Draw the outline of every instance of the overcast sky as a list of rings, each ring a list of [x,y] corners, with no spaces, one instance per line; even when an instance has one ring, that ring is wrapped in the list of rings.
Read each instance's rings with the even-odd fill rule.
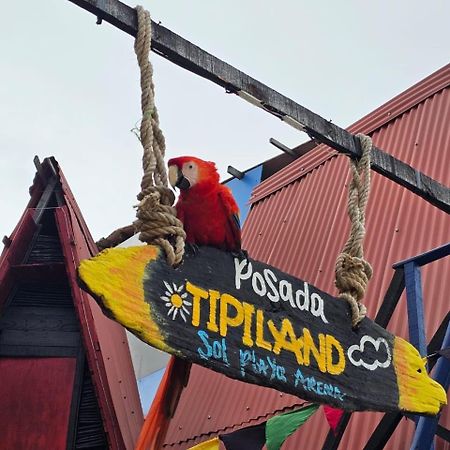
[[[61,165],[95,239],[132,221],[141,174],[139,142],[130,131],[140,120],[138,70],[131,37],[107,24],[96,26],[95,17],[66,0],[7,1],[1,2],[0,51],[0,194],[1,203],[0,235],[10,234],[28,201],[28,189],[35,171],[32,160],[36,153],[41,159],[53,154]],[[189,1],[147,0],[142,4],[150,10],[154,19],[194,43],[335,123],[347,126],[450,61],[450,2],[446,0],[313,1],[309,0],[270,1],[266,0]],[[226,95],[222,89],[152,54],[156,78],[156,100],[168,146],[168,157],[190,154],[216,161],[223,177],[229,164],[243,170],[275,155],[278,151],[267,142],[271,136],[292,147],[303,142],[306,137],[275,118],[232,95]]]

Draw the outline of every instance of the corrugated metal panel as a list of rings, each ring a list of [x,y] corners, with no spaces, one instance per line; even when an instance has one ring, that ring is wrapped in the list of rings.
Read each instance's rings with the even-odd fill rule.
[[[433,94],[440,92],[446,87],[450,86],[450,63],[372,112],[348,128],[349,131],[355,134],[360,133],[370,134],[421,103],[429,101]],[[294,161],[285,168],[256,187],[252,195],[251,201],[255,202],[272,193],[297,179],[303,175],[303,171],[307,171],[315,162],[318,158],[325,158],[328,153],[336,154],[333,150],[324,145],[321,145],[305,158],[301,158]],[[396,154],[394,148],[386,147],[383,142],[376,144],[382,149],[391,153],[401,159],[400,154]],[[439,114],[439,108],[435,104],[431,116],[427,116],[430,120],[434,119],[436,114]],[[409,158],[404,161],[409,162]],[[425,169],[425,173],[429,174]]]
[[[446,87],[450,84],[450,64],[448,64],[430,75],[402,93],[398,95],[386,103],[358,121],[348,128],[351,133],[370,133],[374,130],[380,128],[392,120],[392,118],[397,117],[404,113]]]
[[[325,147],[320,146],[268,180],[255,190],[252,209],[244,228],[244,246],[253,257],[278,267],[282,270],[307,280],[321,289],[334,294],[334,262],[348,235],[349,226],[346,210],[347,184],[349,179],[348,162],[346,156],[338,156]],[[450,217],[403,188],[377,174],[373,174],[372,188],[367,211],[367,236],[365,242],[365,255],[374,267],[374,276],[369,285],[365,300],[369,315],[373,318],[380,305],[393,273],[393,263],[450,241]],[[394,116],[378,130],[369,130],[376,145],[446,185],[450,185],[450,89],[441,90],[443,85],[449,86],[449,65],[414,88],[417,96],[410,95],[408,108],[400,96],[394,100],[403,114],[398,117]],[[180,407],[172,421],[169,442],[183,441],[207,430],[213,431],[244,421],[247,416],[234,404],[257,388],[209,372],[201,375],[201,383],[194,374],[181,400],[192,405],[189,411]],[[427,338],[431,337],[449,310],[448,293],[450,289],[450,258],[446,258],[423,268],[423,282]],[[353,416],[339,448],[361,450],[382,416],[377,413],[358,413]],[[283,449],[288,450],[303,448],[313,450],[321,448],[328,430],[324,417],[319,413],[289,439]],[[385,448],[393,450],[409,449],[413,427],[411,422],[404,419]],[[407,337],[406,303],[404,295],[387,329],[398,335]],[[275,409],[267,390],[259,390],[256,401],[267,411]],[[449,428],[448,407],[440,420]],[[206,415],[217,416],[214,425],[208,427]],[[439,440],[437,450],[450,449],[449,444]],[[376,118],[367,117],[366,123],[377,123]],[[202,398],[199,410],[195,412],[198,397]],[[178,426],[187,427],[190,431],[177,430]],[[172,448],[184,448],[184,442]],[[210,409],[202,409],[211,401]],[[424,93],[430,96],[423,100]],[[292,404],[290,399],[284,405]]]
[[[300,406],[306,402],[299,398],[270,389],[244,383],[227,377],[193,364],[191,371],[189,385],[181,395],[177,409],[176,418],[180,417],[180,420],[172,420],[169,427],[164,448],[172,448],[183,449],[188,448],[219,433],[228,433],[243,427],[257,424],[285,409],[294,406]]]

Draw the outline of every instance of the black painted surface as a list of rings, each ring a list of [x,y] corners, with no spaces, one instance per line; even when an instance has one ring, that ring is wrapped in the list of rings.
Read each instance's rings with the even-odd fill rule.
[[[40,233],[37,237],[29,256],[25,264],[41,263],[64,262],[62,250],[59,240],[57,236],[46,235]]]
[[[43,280],[41,283],[23,283],[18,286],[9,303],[0,318],[0,354],[11,354],[12,348],[23,348],[18,353],[31,355],[41,347],[54,347],[77,348],[81,345],[80,338],[79,324],[74,308],[69,286],[65,283],[48,283]]]
[[[108,449],[107,441],[97,400],[89,369],[86,363],[85,365],[83,375],[78,411],[77,423],[74,449],[80,449],[101,450]]]
[[[379,367],[372,371],[350,363],[347,352],[350,346],[360,344],[360,339],[366,335],[375,339],[382,338],[388,343],[389,353],[393,355],[393,336],[367,318],[363,320],[358,330],[352,331],[347,304],[309,285],[309,296],[318,295],[323,299],[323,316],[328,323],[321,318],[295,307],[288,301],[271,302],[267,297],[255,294],[250,279],[243,282],[239,290],[235,284],[235,263],[233,255],[211,248],[202,247],[196,255],[187,254],[181,267],[173,269],[160,260],[147,266],[144,287],[146,300],[151,304],[153,319],[163,330],[165,340],[170,347],[180,350],[181,355],[194,362],[243,381],[272,387],[313,401],[324,402],[349,410],[360,410],[371,409],[384,411],[397,410],[398,392],[392,361],[386,368]],[[313,356],[310,365],[299,364],[293,353],[282,349],[280,354],[258,347],[254,341],[252,347],[242,344],[243,325],[229,328],[226,337],[207,329],[206,323],[209,317],[209,300],[201,300],[200,325],[192,326],[192,306],[186,306],[190,313],[185,320],[178,313],[174,320],[164,297],[177,289],[181,295],[186,293],[186,281],[206,290],[211,289],[228,294],[241,301],[247,302],[264,311],[264,335],[266,340],[273,343],[267,324],[270,319],[279,331],[283,319],[288,318],[292,323],[296,337],[301,336],[304,328],[308,328],[315,344],[319,348],[319,333],[331,335],[339,341],[345,353],[345,371],[338,375],[321,372]],[[272,376],[273,372],[268,368],[267,375],[255,373],[250,363],[244,367],[245,374],[241,373],[240,352],[255,350],[256,360],[272,361],[284,369],[285,380]],[[299,368],[304,378],[314,377],[316,381],[337,387],[343,394],[343,400],[324,395],[302,387],[302,382],[295,386],[296,373]],[[207,346],[197,332],[206,331],[209,343],[225,341],[228,365],[222,358],[202,358],[198,349],[206,350]],[[292,285],[294,291],[306,289],[303,282],[270,266],[251,260],[253,271],[263,274],[268,268],[278,281],[283,280]],[[366,343],[364,361],[370,365],[377,359],[381,364],[388,359],[388,352],[382,344],[377,352],[373,345]],[[254,314],[250,332],[255,342],[255,319]],[[189,293],[185,298],[190,304],[194,300]],[[337,362],[337,353],[333,351],[333,359]],[[359,352],[354,352],[354,359],[358,359]],[[218,344],[214,344],[217,348],[216,356],[220,353]],[[170,291],[164,282],[170,283]],[[236,313],[231,309],[232,316]]]

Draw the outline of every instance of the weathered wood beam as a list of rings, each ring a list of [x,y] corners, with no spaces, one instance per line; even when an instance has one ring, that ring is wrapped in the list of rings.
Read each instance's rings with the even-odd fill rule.
[[[361,153],[358,141],[355,136],[272,89],[160,25],[152,22],[152,50],[174,63],[225,88],[227,92],[233,93],[274,115],[293,127],[305,132],[318,141],[326,144],[339,152],[355,158],[359,157]],[[440,209],[450,213],[450,189],[405,163],[375,147],[372,156],[372,169],[418,195]],[[74,3],[129,34],[135,37],[137,30],[137,17],[134,9],[117,0],[69,0]]]

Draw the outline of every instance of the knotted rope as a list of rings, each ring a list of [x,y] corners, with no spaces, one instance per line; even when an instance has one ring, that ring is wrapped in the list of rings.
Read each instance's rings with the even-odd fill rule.
[[[153,78],[153,67],[149,60],[149,56],[151,44],[151,21],[149,12],[141,6],[137,6],[138,30],[134,46],[140,70],[142,120],[140,126],[139,138],[143,148],[142,166],[144,172],[141,183],[141,191],[137,197],[140,202],[137,206],[137,219],[134,223],[135,229],[140,233],[139,238],[143,242],[156,244],[163,248],[167,257],[167,262],[171,265],[179,264],[183,258],[185,235],[182,223],[176,216],[176,211],[172,206],[175,199],[173,192],[168,188],[168,182],[164,159],[165,153],[165,139],[159,125],[159,117],[155,102],[155,98]]]
[[[372,266],[363,258],[363,241],[365,234],[365,209],[367,204],[370,188],[370,155],[372,147],[372,138],[358,133],[357,137],[360,141],[362,152],[361,158],[357,161],[350,159],[350,166],[352,174],[352,180],[349,187],[348,202],[348,213],[351,223],[350,235],[341,253],[336,259],[335,273],[336,277],[335,284],[339,291],[339,297],[348,302],[351,308],[352,320],[352,326],[356,327],[366,314],[366,308],[361,302],[365,292],[367,284],[372,275]]]

